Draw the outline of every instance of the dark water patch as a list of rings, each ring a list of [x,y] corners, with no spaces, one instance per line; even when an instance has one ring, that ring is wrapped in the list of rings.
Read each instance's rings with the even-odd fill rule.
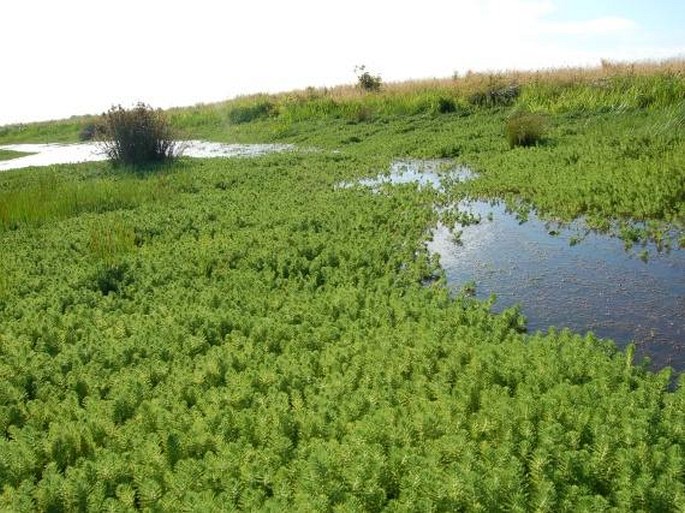
[[[444,226],[438,227],[428,249],[439,254],[450,286],[456,291],[471,281],[475,283],[476,297],[484,299],[495,293],[497,299],[493,309],[497,311],[519,304],[527,320],[528,332],[546,331],[549,326],[566,327],[581,333],[591,331],[600,337],[613,339],[620,348],[635,341],[638,357],[649,356],[655,368],[670,366],[679,371],[685,370],[685,251],[678,249],[659,253],[655,247],[647,247],[650,257],[645,262],[643,250],[627,252],[619,239],[585,230],[580,223],[565,227],[553,226],[540,220],[534,213],[529,213],[526,221],[507,211],[503,205],[476,201],[464,203],[460,206],[482,219],[479,224],[461,227],[457,238]]]

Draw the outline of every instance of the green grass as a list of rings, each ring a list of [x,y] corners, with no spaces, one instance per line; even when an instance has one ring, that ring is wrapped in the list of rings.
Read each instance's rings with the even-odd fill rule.
[[[12,150],[0,149],[0,161],[5,160],[9,160],[22,157],[25,156],[29,155],[32,153],[14,151]]]
[[[93,116],[82,116],[80,117],[74,117],[67,120],[52,121],[24,124],[17,124],[0,126],[0,144],[29,143],[48,143],[55,142],[66,143],[79,141],[79,133],[84,126],[93,120]]]
[[[167,196],[168,183],[164,173],[146,177],[130,172],[112,173],[107,165],[92,165],[95,175],[81,176],[80,180],[73,180],[74,173],[79,174],[79,166],[55,166],[29,173],[30,178],[26,181],[23,170],[6,172],[5,179],[0,187],[0,233],[7,230],[14,230],[27,226],[36,226],[90,212],[94,213],[133,208],[147,201],[160,200]]]

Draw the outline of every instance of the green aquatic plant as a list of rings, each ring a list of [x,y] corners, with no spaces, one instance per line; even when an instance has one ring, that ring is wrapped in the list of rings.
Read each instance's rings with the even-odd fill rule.
[[[243,98],[234,102],[175,110],[168,115],[193,136],[236,141],[285,141],[320,150],[236,160],[180,160],[162,173],[143,175],[95,163],[0,173],[0,500],[0,511],[44,511],[224,509],[263,511],[449,511],[678,511],[685,502],[684,462],[685,388],[669,369],[655,373],[608,341],[564,331],[525,334],[526,322],[517,308],[493,315],[492,302],[476,300],[474,283],[452,297],[437,260],[425,248],[428,231],[437,224],[479,222],[452,207],[465,197],[502,198],[523,215],[530,208],[556,222],[577,219],[636,244],[685,245],[683,199],[685,140],[680,121],[682,79],[662,72],[629,74],[621,66],[604,70],[506,77],[521,85],[513,104],[553,113],[548,144],[511,152],[501,134],[508,114],[500,105],[468,103],[469,94],[487,87],[488,76],[470,76],[446,83],[387,85],[376,95],[354,88]],[[474,179],[447,184],[445,191],[411,185],[383,187],[380,194],[361,187],[338,187],[386,169],[394,157],[431,157],[450,156],[475,169]],[[75,140],[84,120],[0,129],[0,140],[55,136]],[[229,112],[238,105],[257,114],[248,121],[233,124]],[[454,98],[456,112],[440,113],[441,98]],[[256,107],[267,100],[277,107],[266,115]]]
[[[562,331],[525,334],[525,320],[517,309],[492,314],[491,303],[473,298],[473,284],[455,298],[450,295],[437,262],[425,249],[426,234],[442,214],[433,208],[442,193],[429,187],[390,186],[377,193],[361,187],[335,187],[388,168],[388,156],[358,153],[306,152],[266,156],[256,159],[213,159],[176,162],[166,175],[135,176],[141,189],[164,180],[165,201],[147,199],[120,210],[86,210],[0,232],[0,483],[0,511],[176,509],[421,511],[425,509],[507,511],[646,510],[676,511],[685,498],[682,451],[685,397],[682,385],[670,388],[670,371],[651,372],[606,341]],[[104,165],[81,164],[51,168],[62,191],[121,176]],[[45,179],[39,168],[0,175],[0,190],[8,194],[34,188]]]

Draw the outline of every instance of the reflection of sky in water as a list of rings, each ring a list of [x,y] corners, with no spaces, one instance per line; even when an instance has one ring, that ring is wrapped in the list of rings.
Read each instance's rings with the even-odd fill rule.
[[[501,205],[482,202],[464,202],[459,208],[481,215],[480,224],[461,228],[460,244],[455,244],[452,235],[445,226],[438,226],[427,249],[438,254],[450,285],[456,292],[469,282],[476,282],[476,296],[484,299],[495,293],[497,300],[494,307],[496,311],[518,304],[526,318],[529,332],[546,331],[549,326],[566,327],[580,333],[591,331],[600,337],[614,339],[622,348],[631,341],[637,342],[638,355],[648,355],[656,367],[670,365],[679,370],[685,370],[685,250],[674,250],[669,254],[659,254],[650,246],[647,264],[637,257],[642,247],[626,253],[621,240],[585,231],[581,222],[566,228],[548,226],[531,213],[526,223],[521,223]],[[421,186],[441,187],[441,179],[468,180],[474,176],[467,168],[445,169],[445,161],[402,160],[394,163],[388,173],[356,182],[376,190],[384,184],[417,183]],[[574,239],[583,239],[573,246]]]
[[[480,224],[463,228],[460,245],[454,243],[447,227],[439,226],[427,248],[439,254],[450,285],[457,290],[470,281],[475,281],[477,297],[486,298],[491,294],[496,294],[495,310],[500,310],[518,303],[527,319],[528,331],[546,330],[548,326],[567,327],[578,332],[593,331],[597,336],[615,339],[622,347],[631,340],[637,342],[639,354],[650,356],[656,366],[671,365],[681,371],[685,367],[685,250],[674,250],[669,254],[658,254],[652,247],[648,263],[641,261],[635,254],[625,252],[621,240],[593,233],[587,234],[581,243],[571,246],[572,237],[579,235],[578,229],[558,229],[559,235],[549,236],[550,229],[532,214],[527,222],[521,224],[499,204],[494,206],[481,202],[472,202],[463,206],[483,217]],[[486,217],[492,211],[492,221]]]
[[[0,146],[1,149],[23,152],[33,154],[0,162],[0,171],[30,167],[106,160],[106,157],[97,143],[63,144],[51,143],[53,144],[17,144]],[[181,142],[180,146],[183,150],[183,155],[196,158],[256,156],[267,153],[285,151],[293,149],[293,145],[259,144],[228,144],[195,140]]]
[[[449,166],[448,161],[440,160],[399,160],[392,163],[389,173],[372,178],[361,179],[353,183],[344,183],[343,186],[361,185],[376,190],[384,184],[402,184],[415,183],[422,187],[429,187],[440,188],[442,181],[447,178],[453,181],[464,181],[470,179],[473,174],[468,168]]]

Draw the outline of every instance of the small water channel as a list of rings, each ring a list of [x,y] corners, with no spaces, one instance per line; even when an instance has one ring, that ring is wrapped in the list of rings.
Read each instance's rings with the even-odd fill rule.
[[[524,223],[501,204],[478,201],[461,202],[458,208],[481,218],[478,224],[458,227],[461,232],[458,241],[446,226],[438,225],[427,245],[430,251],[439,254],[449,285],[456,294],[469,282],[475,283],[475,296],[484,300],[494,293],[497,298],[493,310],[499,311],[517,304],[526,318],[529,332],[546,331],[549,327],[568,328],[580,333],[591,331],[600,337],[613,339],[622,348],[632,341],[636,343],[638,357],[649,356],[655,369],[670,365],[679,372],[685,370],[685,251],[678,249],[659,254],[654,247],[649,247],[649,258],[645,263],[636,251],[626,252],[622,241],[602,234],[586,231],[580,221],[569,227],[551,227],[532,213]],[[360,183],[375,188],[384,183],[405,183],[414,181],[424,186],[440,187],[442,178],[468,179],[472,176],[464,167],[445,172],[443,162],[404,161],[394,164],[389,173]]]
[[[27,153],[28,155],[0,162],[0,171],[47,165],[99,161],[106,160],[106,156],[98,143],[64,144],[55,143],[48,144],[16,144],[0,146],[0,149],[10,150]],[[229,157],[252,157],[274,152],[291,151],[295,146],[284,144],[229,144],[197,140],[190,140],[181,142],[183,156],[198,158]]]

